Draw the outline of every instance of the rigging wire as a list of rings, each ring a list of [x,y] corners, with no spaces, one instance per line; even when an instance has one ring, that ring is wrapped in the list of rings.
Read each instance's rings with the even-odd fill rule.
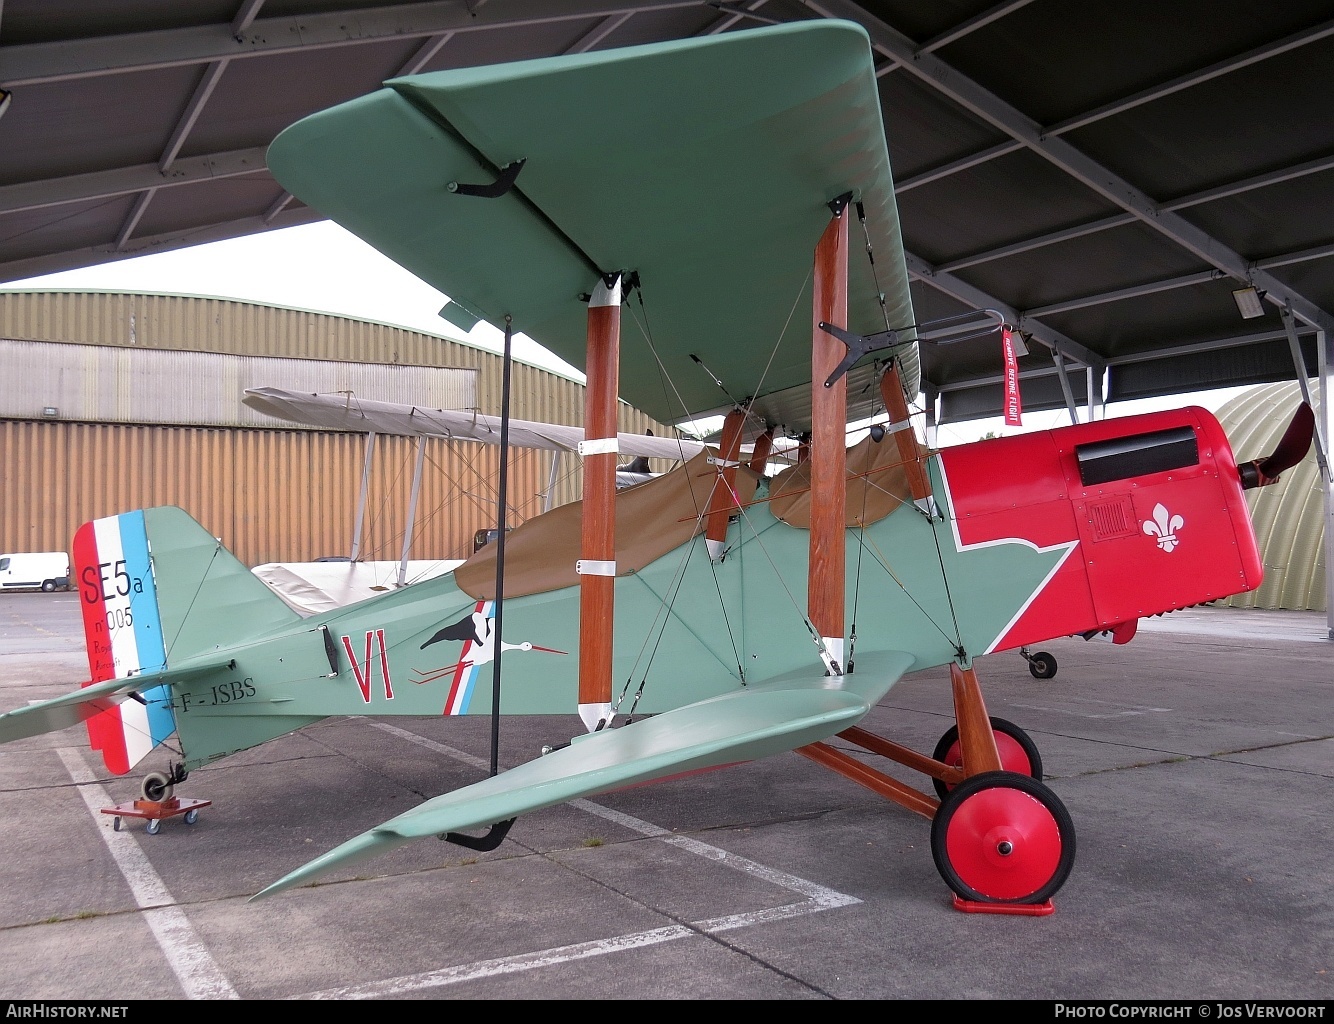
[[[657,635],[635,693],[627,716],[633,715],[646,687],[647,678],[671,617],[675,602],[683,582],[690,555],[696,546],[692,543],[683,546],[682,555],[667,591],[668,596],[660,601],[652,623],[646,633],[642,644],[613,709],[613,715],[619,711],[655,630]],[[745,686],[745,679],[740,677],[741,684]]]
[[[954,641],[957,657],[965,657],[967,653],[962,641],[962,636],[954,603],[951,582],[944,561],[937,521],[933,519],[929,523],[936,550],[944,590],[948,603],[955,633]]]
[[[719,605],[724,622],[724,626],[731,645],[739,679],[744,686],[745,677],[742,657],[737,649],[736,640],[727,611],[726,602],[723,597],[715,563],[709,558],[710,572],[719,601]],[[639,328],[650,351],[657,362],[661,379],[666,373],[653,342],[651,330],[648,321],[648,314],[643,295],[644,290],[641,283],[637,290],[643,321],[634,315],[632,306],[632,317]],[[699,523],[703,520],[706,510],[701,508],[693,484],[687,487],[695,506],[697,530]],[[687,551],[698,543],[698,531],[692,537],[691,544],[686,547]],[[652,656],[645,670],[646,675],[652,664]],[[716,478],[712,486],[716,487],[720,478]],[[676,397],[680,400],[679,390]],[[670,383],[670,374],[666,378]],[[665,621],[662,628],[665,633]],[[658,650],[655,644],[654,653]],[[688,416],[688,410],[684,410]]]
[[[889,577],[899,586],[905,597],[915,606],[948,643],[957,645],[957,637],[951,637],[949,633],[939,625],[931,615],[912,594],[891,568],[887,558],[876,543],[873,537],[868,537],[867,541],[872,549],[872,556],[881,566]]]
[[[857,531],[858,545],[857,559],[853,592],[854,602],[851,619],[851,629],[847,661],[847,671],[850,675],[854,669],[854,659],[857,636],[856,624],[859,605],[862,557],[865,544],[864,539],[866,524],[865,520],[867,500],[871,484],[869,476],[872,451],[872,447],[868,445],[866,451],[866,458],[862,473],[863,487],[861,512],[858,518],[859,527]]]
[[[945,566],[939,533],[935,521],[931,520],[930,525],[945,592],[955,632],[954,644],[959,657],[967,655],[963,645],[949,577]],[[880,285],[874,259],[873,245],[871,241],[863,203],[858,200],[856,207],[859,223],[861,224],[865,241],[865,248],[884,321],[887,330],[892,330],[888,315],[885,295]],[[855,610],[854,612],[854,634],[855,632]]]
[[[775,563],[774,559],[768,550],[764,545],[763,541],[759,539],[761,531],[755,528],[755,524],[751,523],[750,516],[747,512],[745,507],[737,507],[740,514],[740,519],[751,528],[751,532],[768,562],[783,589],[794,610],[810,634],[817,647],[823,648],[824,640],[820,637],[819,632],[804,611],[792,593],[791,589],[787,584]],[[811,278],[816,271],[813,263],[800,287],[796,291],[796,295],[787,314],[787,320],[784,320],[783,327],[771,351],[766,364],[764,364],[764,370],[760,376],[759,384],[755,387],[755,393],[759,393],[768,374],[780,347],[782,347],[783,341],[787,334],[787,329],[791,327],[792,319],[796,314],[796,309],[806,290],[807,284],[810,284]],[[659,376],[666,375],[666,370],[656,350],[652,344],[652,338],[646,334],[646,339],[655,360],[658,360]],[[684,404],[682,400],[682,406],[686,415],[690,415],[689,409],[684,409]],[[680,392],[675,394],[680,401]],[[644,300],[640,295],[640,304]],[[644,314],[647,320],[647,310]],[[750,401],[754,405],[754,398]],[[641,332],[644,328],[640,327]],[[774,524],[778,523],[777,519]]]
[[[636,322],[656,363],[665,398],[671,399],[666,390],[669,384],[684,417],[688,417],[691,412],[671,378],[654,344],[641,284],[638,290],[643,323],[635,316]],[[759,394],[785,339],[802,297],[813,279],[814,265],[810,265],[802,282],[795,292],[793,303],[771,350],[752,395]],[[718,594],[727,632],[737,661],[738,676],[744,684],[745,680],[743,661],[736,649],[736,642],[718,580],[716,566],[710,559],[710,567]],[[822,647],[823,641],[818,631],[797,602],[787,585],[779,578],[793,606],[817,645]],[[721,381],[702,362],[692,355],[691,357],[730,398],[730,394]],[[748,416],[753,415],[754,397],[739,407]],[[760,541],[761,548],[778,576],[778,569]],[[703,518],[704,512],[696,501],[696,513],[697,521]],[[745,510],[738,505],[738,511],[742,518],[746,518]],[[759,537],[751,523],[752,533]],[[696,496],[691,488],[692,499]],[[632,317],[635,312],[631,306]]]
[[[873,246],[871,241],[863,202],[859,200],[855,204],[858,219],[863,231],[863,235],[865,239],[865,249],[883,318],[887,330],[892,330],[887,310],[885,293],[880,285],[874,259]]]

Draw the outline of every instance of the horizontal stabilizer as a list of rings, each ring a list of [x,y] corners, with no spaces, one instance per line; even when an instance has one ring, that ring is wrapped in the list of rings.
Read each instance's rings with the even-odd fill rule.
[[[337,867],[347,866],[386,852],[413,839],[484,826],[570,800],[713,767],[757,759],[823,740],[854,725],[914,662],[912,655],[891,652],[864,659],[867,669],[840,682],[821,675],[789,676],[677,709],[624,726],[578,737],[568,746],[467,787],[433,798],[319,857],[259,892],[258,898],[301,885]]]
[[[223,661],[215,664],[196,665],[184,670],[150,673],[92,684],[58,697],[32,704],[0,715],[0,744],[70,727],[81,723],[132,698],[135,694],[201,674],[215,671],[227,663]]]

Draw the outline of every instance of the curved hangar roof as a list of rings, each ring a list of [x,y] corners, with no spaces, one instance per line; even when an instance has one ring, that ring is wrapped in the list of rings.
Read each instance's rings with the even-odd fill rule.
[[[1026,409],[1062,405],[1058,360],[1078,402],[1089,378],[1105,371],[1110,399],[1291,379],[1294,373],[1278,309],[1290,308],[1309,371],[1315,373],[1314,327],[1330,328],[1334,300],[1334,121],[1328,117],[1327,83],[1334,71],[1334,11],[1327,0],[1292,0],[1257,15],[1249,0],[1197,0],[1071,5],[1052,0],[958,0],[951,2],[820,0],[499,0],[389,4],[370,0],[204,0],[186,5],[136,0],[4,0],[0,25],[0,282],[323,218],[269,175],[266,150],[279,132],[310,114],[377,92],[389,80],[418,74],[735,32],[768,24],[840,17],[858,23],[869,38],[916,318],[921,321],[986,307],[1021,325],[1029,353],[1019,361]],[[942,420],[966,419],[1000,410],[1001,357],[995,336],[921,347],[923,385],[942,396]],[[1261,315],[1244,319],[1232,292],[1254,286]],[[727,182],[741,196],[762,182]]]
[[[1277,484],[1246,491],[1264,566],[1264,579],[1259,589],[1235,596],[1224,602],[1231,607],[1325,611],[1327,600],[1324,532],[1325,511],[1322,482],[1314,445],[1302,461],[1282,474]],[[1222,405],[1216,413],[1239,463],[1262,457],[1274,450],[1303,397],[1296,380],[1251,388]],[[1310,387],[1317,422],[1321,422],[1321,401],[1318,387]]]

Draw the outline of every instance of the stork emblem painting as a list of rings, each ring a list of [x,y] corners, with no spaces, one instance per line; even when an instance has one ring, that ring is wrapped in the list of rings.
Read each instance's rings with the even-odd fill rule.
[[[477,681],[480,667],[494,661],[496,650],[495,623],[495,601],[479,601],[473,611],[458,620],[439,629],[420,645],[421,650],[446,641],[462,641],[462,646],[456,663],[432,670],[414,670],[413,682],[424,684],[452,676],[449,693],[442,714],[459,715],[467,713]],[[568,652],[548,647],[534,645],[530,642],[512,643],[500,641],[500,650],[522,652],[535,651],[562,655]]]

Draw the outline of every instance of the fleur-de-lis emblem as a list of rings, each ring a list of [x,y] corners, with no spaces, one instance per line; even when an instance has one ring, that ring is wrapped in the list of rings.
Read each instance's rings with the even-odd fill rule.
[[[1170,515],[1165,506],[1160,503],[1155,505],[1153,512],[1153,519],[1142,524],[1143,531],[1150,536],[1154,536],[1159,547],[1165,552],[1169,553],[1173,551],[1179,542],[1175,532],[1184,527],[1184,518],[1179,515]]]

